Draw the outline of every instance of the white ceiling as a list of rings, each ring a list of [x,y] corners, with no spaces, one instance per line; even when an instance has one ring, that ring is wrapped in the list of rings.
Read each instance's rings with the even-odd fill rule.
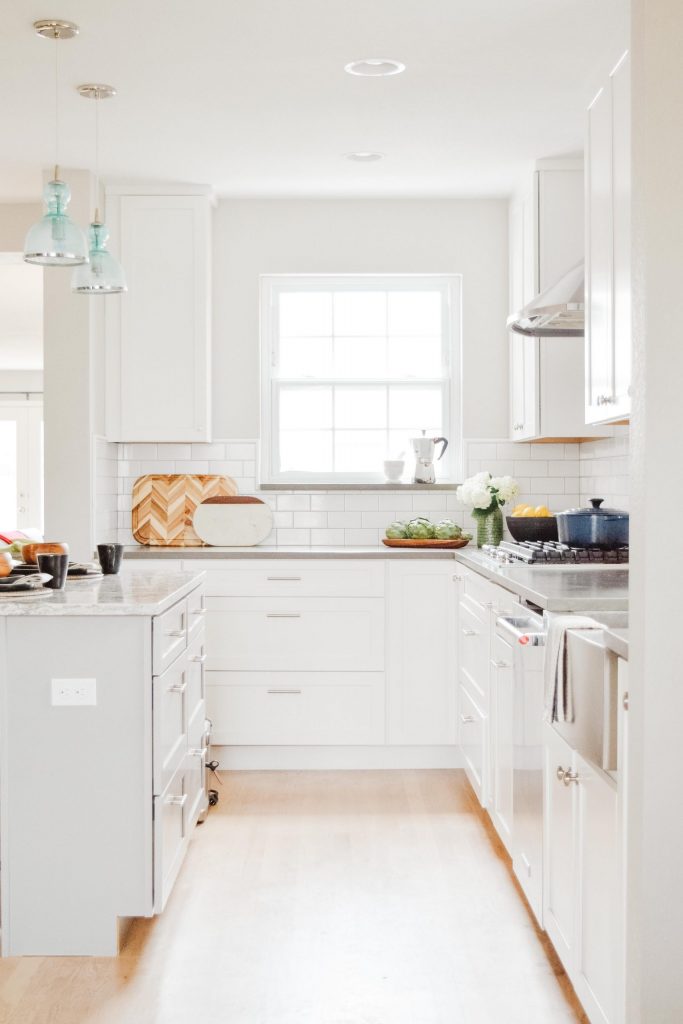
[[[93,103],[79,98],[74,87],[85,81],[106,82],[118,88],[118,97],[102,104],[102,174],[212,184],[220,195],[501,195],[510,193],[529,160],[575,153],[582,148],[585,104],[616,38],[623,38],[629,0],[201,0],[118,0],[114,3],[71,0],[49,2],[3,3],[3,55],[0,61],[1,117],[0,199],[29,199],[39,194],[41,167],[53,163],[53,43],[34,36],[31,25],[36,18],[59,17],[77,21],[81,36],[59,44],[62,70],[61,161],[66,166],[92,166]],[[345,63],[363,57],[393,58],[407,64],[405,73],[387,78],[360,78],[343,73]],[[370,165],[346,161],[345,152],[379,150],[386,158]]]
[[[43,268],[24,263],[20,255],[0,254],[0,370],[37,370],[43,367]]]

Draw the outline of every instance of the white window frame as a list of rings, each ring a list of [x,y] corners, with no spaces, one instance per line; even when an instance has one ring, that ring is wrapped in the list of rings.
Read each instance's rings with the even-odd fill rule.
[[[401,280],[405,290],[424,290],[425,285],[438,288],[442,293],[443,337],[442,342],[443,378],[423,383],[442,383],[443,431],[449,442],[439,483],[454,483],[460,478],[462,465],[462,397],[461,392],[462,274],[269,274],[260,276],[261,428],[261,444],[259,474],[261,484],[323,485],[328,484],[382,484],[386,482],[380,467],[376,473],[320,473],[282,472],[278,470],[278,429],[277,378],[273,372],[277,362],[277,297],[280,292],[330,290],[352,283],[353,291],[389,289]],[[358,387],[384,385],[385,379],[367,379],[348,381]],[[405,384],[412,386],[424,382],[413,379],[391,379],[391,385]],[[407,467],[411,464],[412,452],[406,452]]]
[[[43,404],[42,397],[34,397],[22,399],[0,395],[0,418],[17,421],[17,495],[19,504],[17,511],[17,530],[28,527],[43,530],[43,458]]]

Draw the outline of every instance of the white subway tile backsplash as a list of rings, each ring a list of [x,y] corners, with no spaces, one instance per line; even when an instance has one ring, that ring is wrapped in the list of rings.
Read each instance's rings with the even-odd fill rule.
[[[293,526],[296,528],[327,528],[327,512],[298,511],[293,511]]]
[[[310,529],[276,529],[276,542],[278,545],[295,546],[307,546],[311,544]]]
[[[98,537],[130,543],[130,497],[134,480],[147,472],[210,473],[232,476],[242,494],[257,494],[274,509],[275,532],[268,542],[293,545],[377,545],[388,523],[395,519],[406,520],[421,515],[436,521],[447,516],[462,524],[471,523],[470,510],[461,506],[454,491],[435,491],[426,486],[422,491],[397,491],[259,492],[256,479],[257,442],[225,439],[206,444],[138,443],[117,444],[96,438],[93,450],[95,465],[95,520]],[[513,475],[522,488],[519,498],[512,503],[546,504],[554,511],[586,504],[589,497],[603,496],[611,507],[628,507],[628,428],[613,428],[613,436],[582,444],[560,443],[537,445],[498,439],[464,442],[466,476],[485,469],[496,475]]]
[[[345,544],[348,546],[370,546],[380,544],[380,531],[376,529],[345,529]]]
[[[344,511],[344,495],[341,493],[333,494],[311,494],[310,499],[310,506],[312,511],[322,511],[326,512],[335,511]]]
[[[279,511],[306,511],[310,510],[310,496],[307,494],[298,493],[296,494],[279,494],[277,498],[277,507]]]
[[[327,546],[343,546],[345,542],[345,531],[342,529],[311,529],[311,545],[316,546],[326,545]]]
[[[352,511],[366,512],[379,510],[379,495],[367,492],[369,493],[351,493],[345,495],[345,510]]]

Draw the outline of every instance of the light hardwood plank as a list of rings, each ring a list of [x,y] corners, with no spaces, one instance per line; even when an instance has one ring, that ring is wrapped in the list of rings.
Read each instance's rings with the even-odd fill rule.
[[[586,1021],[552,948],[534,923],[513,878],[507,856],[460,771],[224,772],[219,804],[197,831],[176,889],[162,918],[135,922],[119,959],[33,958],[0,961],[0,1021],[4,1024],[245,1024],[559,1024]]]

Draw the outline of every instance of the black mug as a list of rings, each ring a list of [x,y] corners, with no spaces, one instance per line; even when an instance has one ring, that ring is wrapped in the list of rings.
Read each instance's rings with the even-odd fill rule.
[[[69,558],[68,554],[62,553],[39,553],[37,556],[37,563],[39,572],[51,575],[52,579],[44,583],[43,586],[50,589],[60,590],[64,588],[67,576]]]
[[[105,543],[97,545],[98,557],[103,574],[118,574],[121,564],[123,553],[123,545],[116,543]]]

